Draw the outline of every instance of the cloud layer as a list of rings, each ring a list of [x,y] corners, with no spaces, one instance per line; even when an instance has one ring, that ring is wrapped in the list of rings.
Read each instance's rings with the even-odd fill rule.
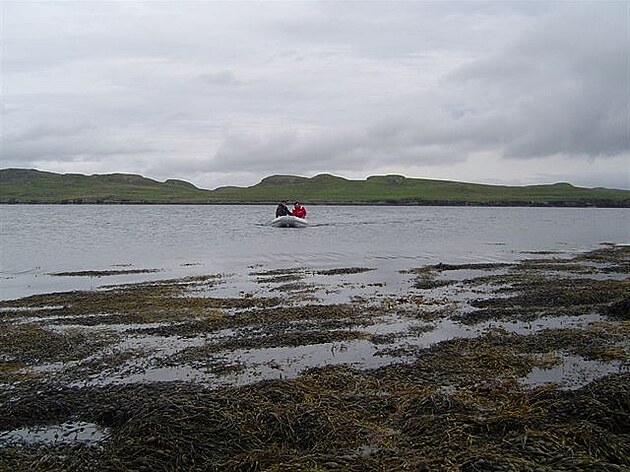
[[[359,178],[378,173],[400,173],[410,176],[509,184],[567,181],[582,185],[630,188],[630,9],[622,2],[566,4],[432,3],[385,2],[364,3],[294,2],[253,3],[145,2],[68,3],[23,1],[2,3],[2,134],[0,167],[29,167],[62,172],[136,172],[156,179],[180,178],[208,188],[224,185],[251,185],[267,175],[281,173],[308,175],[324,172]]]

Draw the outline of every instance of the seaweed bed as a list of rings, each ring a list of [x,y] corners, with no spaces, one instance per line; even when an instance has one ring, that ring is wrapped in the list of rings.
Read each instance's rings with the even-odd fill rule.
[[[53,276],[63,276],[67,277],[71,276],[78,277],[98,277],[118,275],[140,274],[147,273],[154,273],[160,271],[157,269],[126,269],[124,270],[113,270],[91,271],[58,272],[47,274]]]
[[[630,377],[628,357],[630,346],[630,246],[604,245],[593,251],[565,258],[541,252],[538,258],[507,264],[432,265],[403,271],[406,292],[388,293],[385,282],[368,284],[355,279],[374,269],[355,268],[309,271],[303,268],[250,273],[254,280],[268,291],[228,298],[210,296],[222,277],[216,275],[112,287],[103,290],[39,295],[0,303],[0,470],[28,471],[181,471],[378,471],[630,471]],[[357,291],[348,303],[327,303],[326,293]],[[334,277],[331,287],[308,283],[309,277],[319,282]],[[278,296],[278,287],[297,297]]]

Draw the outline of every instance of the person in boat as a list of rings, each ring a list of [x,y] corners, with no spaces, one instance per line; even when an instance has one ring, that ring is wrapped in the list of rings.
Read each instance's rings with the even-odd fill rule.
[[[292,209],[291,215],[294,216],[304,219],[306,216],[306,209],[300,204],[301,203],[296,201],[294,204],[293,211]]]
[[[283,216],[289,215],[292,213],[291,212],[287,206],[287,201],[283,201],[277,206],[276,211],[276,218]]]

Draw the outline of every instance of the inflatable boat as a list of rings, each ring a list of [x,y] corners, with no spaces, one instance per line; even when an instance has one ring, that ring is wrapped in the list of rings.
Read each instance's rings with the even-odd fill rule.
[[[307,220],[295,216],[289,215],[285,215],[287,216],[282,216],[278,217],[271,221],[271,226],[278,227],[306,227],[308,224]]]

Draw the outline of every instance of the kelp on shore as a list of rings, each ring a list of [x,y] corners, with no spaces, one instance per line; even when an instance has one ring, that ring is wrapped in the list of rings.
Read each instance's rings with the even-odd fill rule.
[[[0,370],[0,469],[53,471],[98,470],[344,471],[385,470],[436,471],[621,471],[630,469],[630,375],[628,371],[630,346],[629,247],[607,246],[567,259],[548,257],[508,264],[467,267],[442,264],[409,270],[409,293],[345,304],[290,303],[281,297],[214,298],[188,295],[189,288],[216,282],[216,277],[131,285],[102,291],[44,295],[0,303],[3,366]],[[361,369],[343,364],[311,369],[288,379],[262,380],[239,386],[213,386],[199,381],[146,382],[90,384],[88,380],[100,369],[152,354],[137,346],[122,351],[121,337],[128,342],[144,337],[201,341],[168,354],[159,362],[182,367],[200,364],[215,372],[232,366],[213,362],[214,353],[248,350],[347,345],[357,341],[373,343],[376,354],[391,359],[379,368]],[[13,441],[11,431],[62,424],[93,425],[103,433],[98,441]],[[603,373],[570,386],[559,382],[525,383],[532,372],[562,366],[567,357],[600,364]],[[426,343],[420,341],[432,334],[432,326],[444,320],[473,330],[473,335]],[[404,332],[378,333],[378,323],[390,316],[408,327]],[[301,270],[256,275],[274,278],[272,284],[283,284]],[[358,267],[318,274],[353,277],[365,271]],[[37,369],[42,362],[62,364],[58,377]],[[471,277],[448,278],[457,272],[471,271]],[[510,331],[505,323],[519,323],[521,331]],[[550,319],[563,320],[558,326],[544,325]]]

